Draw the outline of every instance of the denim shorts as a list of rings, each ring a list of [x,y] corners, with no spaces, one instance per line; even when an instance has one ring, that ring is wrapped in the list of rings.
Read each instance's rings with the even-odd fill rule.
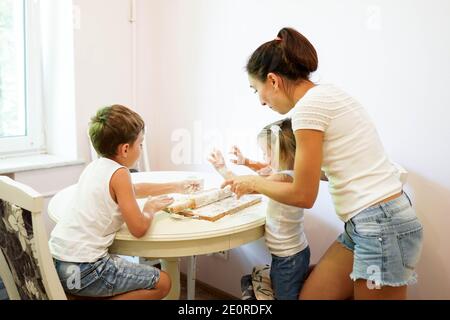
[[[297,300],[307,275],[309,269],[310,257],[310,249],[308,246],[307,248],[294,255],[286,257],[279,257],[272,254],[272,259],[270,275],[272,286],[277,300]]]
[[[349,277],[354,281],[361,279],[368,280],[368,284],[376,288],[383,286],[391,286],[395,287],[415,284],[417,280],[417,275],[414,270],[420,258],[423,241],[423,228],[415,213],[408,196],[404,193],[399,197],[385,203],[375,205],[364,210],[345,224],[345,232],[339,236],[338,241],[354,253],[353,270]]]
[[[159,269],[146,265],[130,262],[118,256],[112,255],[108,255],[93,263],[77,263],[65,262],[54,259],[54,263],[61,283],[66,293],[83,297],[97,297],[104,298],[111,297],[128,292],[143,289],[153,289],[159,281],[160,277],[160,273]]]

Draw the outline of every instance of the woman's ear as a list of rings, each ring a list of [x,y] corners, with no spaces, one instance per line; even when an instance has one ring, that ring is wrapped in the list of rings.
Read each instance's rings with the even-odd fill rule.
[[[269,85],[272,86],[273,89],[278,89],[280,80],[279,76],[273,73],[269,73],[267,76],[267,80]]]

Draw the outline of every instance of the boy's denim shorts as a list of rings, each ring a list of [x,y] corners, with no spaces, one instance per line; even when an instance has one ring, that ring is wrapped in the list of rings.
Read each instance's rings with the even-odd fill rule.
[[[354,253],[353,270],[349,277],[354,281],[361,279],[368,280],[368,285],[378,288],[385,286],[391,286],[395,287],[416,284],[417,276],[414,270],[419,260],[422,248],[423,238],[423,228],[415,213],[408,196],[404,193],[399,197],[388,202],[372,206],[364,210],[345,224],[345,232],[339,236],[338,241]]]
[[[308,273],[310,260],[310,248],[308,247],[294,255],[286,257],[279,257],[272,254],[272,261],[270,275],[272,286],[277,300],[297,300]]]
[[[75,263],[65,262],[54,259],[54,263],[61,283],[66,293],[77,296],[86,297],[97,297],[104,298],[111,297],[128,292],[143,289],[153,289],[159,281],[160,277],[160,270],[151,266],[130,262],[118,256],[112,255],[108,255],[93,263]]]

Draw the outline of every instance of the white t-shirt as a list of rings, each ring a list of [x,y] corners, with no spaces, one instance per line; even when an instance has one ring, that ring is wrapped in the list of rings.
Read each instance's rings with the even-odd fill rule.
[[[108,254],[108,249],[112,244],[116,234],[124,223],[121,213],[117,204],[112,198],[109,190],[110,182],[112,175],[123,166],[112,160],[103,158],[94,161],[87,166],[80,177],[75,195],[67,205],[66,212],[60,214],[61,218],[52,232],[49,242],[50,250],[53,257],[59,260],[67,262],[86,263],[92,263],[104,257]]]
[[[308,247],[307,239],[303,229],[304,215],[304,209],[279,203],[271,199],[268,200],[265,229],[265,242],[271,254],[281,257],[286,257],[294,255]],[[287,174],[293,177],[293,171],[283,171],[278,174]]]
[[[360,103],[343,91],[332,85],[319,85],[309,90],[291,111],[293,132],[303,129],[312,129],[324,132],[323,157],[322,169],[325,173],[329,181],[329,189],[333,199],[335,209],[340,219],[346,222],[363,210],[378,202],[402,191],[401,172],[389,159],[385,152],[375,127],[366,111]]]

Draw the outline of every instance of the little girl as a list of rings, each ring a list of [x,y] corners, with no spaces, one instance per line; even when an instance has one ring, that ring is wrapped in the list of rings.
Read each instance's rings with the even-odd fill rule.
[[[163,184],[132,184],[129,168],[133,167],[140,156],[143,140],[144,122],[138,114],[123,106],[115,105],[100,110],[92,120],[89,131],[92,144],[100,157],[85,168],[79,180],[75,197],[67,205],[66,212],[53,230],[49,243],[50,248],[61,283],[66,293],[77,296],[86,297],[120,299],[161,299],[168,294],[171,284],[169,275],[151,266],[132,263],[117,256],[110,255],[107,250],[112,244],[116,234],[125,222],[131,234],[138,238],[145,235],[151,224],[155,213],[172,203],[173,199],[165,196],[148,199],[141,211],[135,198],[143,198],[171,193],[185,193],[198,188],[198,183],[186,181]]]
[[[304,209],[282,204],[270,199],[267,206],[267,213],[265,229],[265,240],[272,257],[270,276],[276,299],[281,300],[297,300],[309,269],[310,253],[307,239],[303,229]],[[293,182],[293,168],[296,144],[295,138],[291,126],[291,119],[285,119],[267,126],[258,134],[258,145],[262,148],[265,158],[265,164],[246,159],[237,147],[233,147],[232,153],[237,156],[237,160],[232,161],[233,163],[247,166],[262,176],[266,176],[268,180],[287,182]],[[226,179],[231,179],[234,175],[225,165],[223,156],[220,151],[215,150],[208,159],[218,172]]]

